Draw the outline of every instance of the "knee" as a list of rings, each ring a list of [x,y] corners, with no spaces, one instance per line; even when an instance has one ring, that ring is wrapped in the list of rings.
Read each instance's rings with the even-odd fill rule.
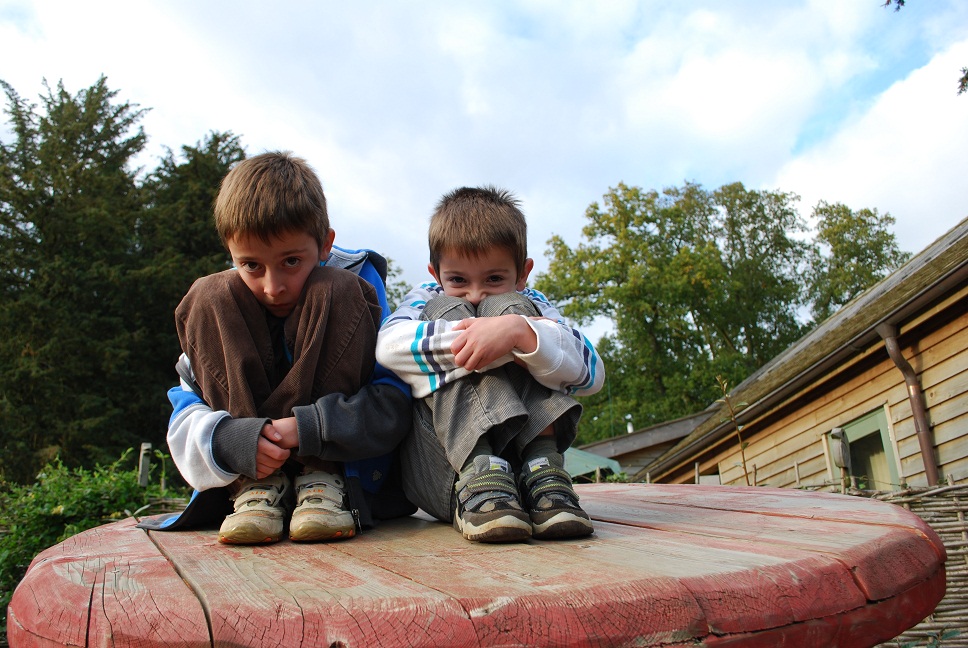
[[[438,295],[429,300],[423,310],[422,319],[429,320],[438,320],[459,321],[471,317],[477,316],[476,310],[473,304],[462,298],[445,295]]]
[[[515,314],[527,316],[541,316],[540,312],[533,302],[527,297],[517,292],[511,292],[495,295],[491,295],[483,299],[478,306],[477,311],[480,317],[495,317],[507,314]]]

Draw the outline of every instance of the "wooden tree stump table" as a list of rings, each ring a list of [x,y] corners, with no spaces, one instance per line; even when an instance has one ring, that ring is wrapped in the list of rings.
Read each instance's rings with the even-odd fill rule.
[[[845,496],[783,489],[680,485],[592,484],[578,486],[583,505],[595,521],[596,534],[585,539],[492,545],[469,543],[448,525],[414,517],[387,522],[351,540],[324,544],[233,547],[217,544],[216,531],[145,532],[130,519],[86,531],[38,555],[14,595],[8,610],[8,637],[12,648],[59,646],[326,646],[628,646],[793,647],[871,646],[891,638],[923,620],[945,593],[945,549],[935,533],[918,517],[892,504]]]

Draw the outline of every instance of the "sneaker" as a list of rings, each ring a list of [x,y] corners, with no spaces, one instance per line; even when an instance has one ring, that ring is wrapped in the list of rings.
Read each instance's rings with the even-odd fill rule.
[[[234,499],[234,512],[225,518],[219,530],[218,541],[225,544],[269,544],[280,540],[287,515],[287,504],[291,487],[289,479],[283,472],[278,472],[261,480],[246,478],[240,478],[240,490]]]
[[[524,504],[530,515],[533,537],[540,539],[554,539],[579,537],[591,534],[594,530],[588,515],[581,508],[578,503],[579,498],[573,489],[571,477],[564,469],[551,465],[547,458],[541,457],[529,461],[522,470],[521,479],[521,488]]]
[[[290,540],[298,542],[308,542],[350,538],[356,535],[356,520],[344,503],[344,481],[342,477],[326,472],[318,471],[298,476],[295,482],[297,504],[293,512],[290,524]]]
[[[472,465],[464,470],[455,486],[457,501],[453,524],[466,540],[482,542],[506,542],[523,540],[531,536],[531,522],[518,500],[518,494],[513,475],[507,462],[499,457],[483,455],[475,458]]]

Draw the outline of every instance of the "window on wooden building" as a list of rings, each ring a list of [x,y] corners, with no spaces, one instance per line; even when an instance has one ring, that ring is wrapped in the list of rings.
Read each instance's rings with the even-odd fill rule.
[[[848,443],[850,458],[850,474],[853,483],[857,488],[869,490],[895,490],[899,488],[899,479],[894,447],[891,442],[885,409],[880,408],[841,426]]]

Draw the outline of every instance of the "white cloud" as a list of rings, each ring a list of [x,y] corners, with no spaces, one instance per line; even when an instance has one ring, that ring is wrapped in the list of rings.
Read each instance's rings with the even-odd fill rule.
[[[847,122],[831,137],[784,165],[777,174],[776,184],[802,195],[804,212],[809,212],[819,199],[841,202],[855,209],[868,207],[891,213],[898,221],[895,229],[903,250],[918,252],[968,215],[968,191],[964,179],[964,156],[968,148],[968,96],[957,96],[954,87],[960,68],[968,63],[968,39],[937,55],[925,66],[895,84],[874,100],[869,109]]]
[[[162,149],[195,143],[211,130],[236,132],[251,154],[282,147],[307,158],[321,174],[341,244],[376,247],[395,259],[409,282],[424,279],[427,219],[439,195],[462,184],[494,183],[513,189],[522,199],[529,218],[531,253],[544,269],[544,243],[554,232],[577,244],[586,207],[619,182],[655,189],[692,179],[712,188],[731,181],[801,193],[807,210],[818,197],[892,212],[907,249],[914,250],[919,231],[939,235],[966,211],[959,185],[968,99],[953,93],[958,70],[968,63],[961,27],[968,19],[968,3],[952,0],[910,3],[897,15],[874,2],[738,0],[727,4],[710,0],[685,4],[631,0],[591,4],[577,1],[357,3],[315,2],[275,3],[173,0],[165,4],[47,1],[0,5],[0,60],[17,62],[0,73],[23,97],[37,96],[41,78],[62,79],[72,93],[89,86],[103,73],[121,98],[151,108],[143,124],[150,138],[148,166]]]

